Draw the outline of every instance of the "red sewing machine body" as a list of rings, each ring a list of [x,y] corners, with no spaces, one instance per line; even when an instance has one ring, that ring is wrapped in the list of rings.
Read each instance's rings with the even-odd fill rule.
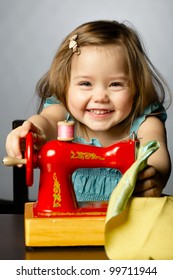
[[[40,168],[40,179],[38,193],[38,200],[35,202],[29,202],[25,204],[25,242],[26,246],[80,246],[87,245],[91,246],[104,245],[105,219],[107,211],[108,201],[77,202],[72,181],[72,174],[76,169],[85,168],[113,168],[118,169],[123,175],[135,161],[139,142],[134,136],[130,139],[118,142],[108,147],[97,147],[95,146],[55,140],[48,142],[38,151],[34,151],[33,146],[33,140],[32,133],[28,133],[26,140],[26,144],[25,159],[19,159],[7,157],[3,160],[5,165],[11,166],[19,164],[26,164],[26,182],[28,186],[32,186],[33,182],[33,168]]]
[[[130,139],[129,140],[116,143],[106,148],[70,142],[65,142],[54,140],[47,143],[42,147],[40,151],[34,153],[32,157],[34,167],[38,167],[40,170],[40,180],[39,185],[38,200],[35,204],[34,209],[34,215],[43,217],[60,215],[61,214],[75,213],[89,211],[93,211],[92,204],[86,210],[84,206],[83,209],[76,200],[75,194],[71,178],[73,173],[76,169],[83,168],[116,168],[123,174],[134,163],[136,156],[136,144],[138,141]],[[106,210],[107,204],[101,203],[96,203],[94,207],[97,209],[101,208]]]

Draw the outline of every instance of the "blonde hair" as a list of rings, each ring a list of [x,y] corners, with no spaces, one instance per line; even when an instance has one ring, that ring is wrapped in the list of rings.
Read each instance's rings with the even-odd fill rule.
[[[165,94],[167,86],[164,80],[148,58],[141,40],[136,30],[126,24],[117,22],[117,21],[102,20],[100,21],[96,21],[85,23],[78,27],[67,36],[62,43],[56,53],[51,66],[49,70],[38,83],[36,89],[38,94],[41,98],[40,109],[46,98],[55,95],[59,101],[61,101],[67,109],[66,98],[66,93],[69,85],[71,68],[71,60],[74,52],[69,47],[70,38],[76,34],[77,34],[77,44],[79,49],[85,46],[91,46],[118,45],[123,48],[128,67],[129,75],[129,79],[131,90],[134,94],[134,102],[132,110],[128,118],[128,124],[137,117],[142,114],[143,110],[149,105],[156,102],[163,104],[165,100]]]

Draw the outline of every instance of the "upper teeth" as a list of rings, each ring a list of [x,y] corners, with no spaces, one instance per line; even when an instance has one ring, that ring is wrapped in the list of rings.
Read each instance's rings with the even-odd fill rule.
[[[105,114],[111,112],[110,110],[90,110],[91,113],[98,114]]]

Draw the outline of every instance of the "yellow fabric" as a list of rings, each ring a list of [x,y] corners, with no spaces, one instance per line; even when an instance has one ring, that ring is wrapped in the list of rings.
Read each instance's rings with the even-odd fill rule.
[[[109,259],[115,260],[116,259],[128,259],[132,260],[139,259],[154,259],[158,260],[165,259],[163,260],[173,259],[173,196],[140,198],[141,197],[131,197],[134,189],[138,172],[146,167],[148,157],[159,148],[159,143],[156,141],[152,141],[139,148],[138,154],[136,162],[132,165],[124,175],[111,195],[107,212],[105,230],[105,250]]]
[[[173,196],[166,196],[157,198],[153,197],[143,198],[135,197],[130,199],[125,210],[118,215],[113,217],[107,222],[105,232],[105,247],[108,258],[113,260],[117,259],[138,260],[142,259],[149,260],[147,259],[164,260],[173,260]]]

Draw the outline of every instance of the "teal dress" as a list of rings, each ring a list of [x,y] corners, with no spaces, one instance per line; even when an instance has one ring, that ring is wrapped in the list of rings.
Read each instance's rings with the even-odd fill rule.
[[[72,179],[77,200],[80,201],[108,201],[113,190],[116,186],[120,179],[121,179],[122,175],[120,171],[116,169],[106,168],[94,168],[90,169],[86,168],[82,168],[75,171],[72,176]],[[143,114],[134,121],[132,125],[130,131],[131,135],[134,131],[136,134],[141,124],[145,121],[146,117],[152,113],[159,112],[161,113],[155,115],[163,122],[166,122],[167,115],[165,110],[162,105],[158,104],[152,104],[144,110]],[[98,139],[92,138],[89,143],[85,139],[76,136],[74,140],[75,143],[82,143],[101,147],[101,144]],[[46,107],[52,104],[59,104],[59,101],[55,97],[51,97],[46,100],[44,107]]]

